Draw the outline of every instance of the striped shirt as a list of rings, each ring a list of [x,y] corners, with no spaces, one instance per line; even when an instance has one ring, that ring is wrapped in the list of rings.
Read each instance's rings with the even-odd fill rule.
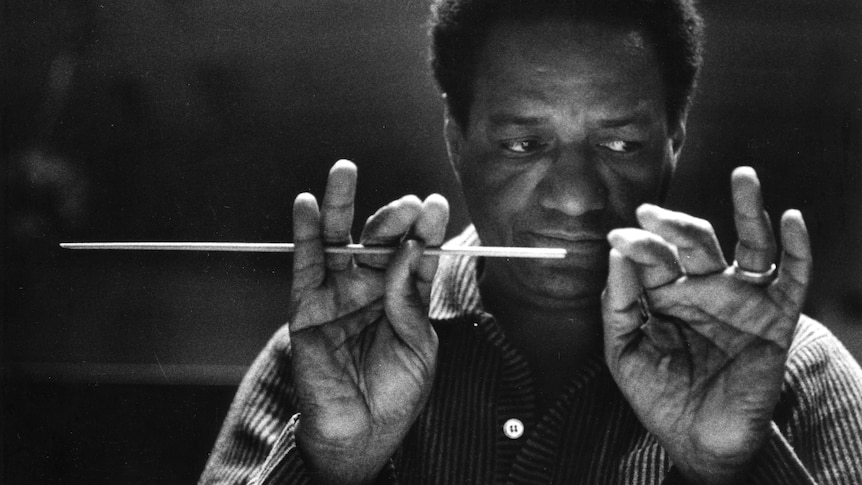
[[[377,482],[382,483],[428,484],[605,484],[670,484],[679,481],[670,459],[653,436],[642,426],[616,386],[599,350],[580,365],[557,401],[540,416],[535,398],[536,383],[525,359],[508,340],[492,316],[483,310],[476,280],[475,259],[459,257],[443,257],[433,286],[430,315],[440,341],[435,384],[424,410]],[[775,411],[770,439],[757,459],[748,483],[780,484],[862,484],[862,370],[841,344],[820,324],[804,316],[800,320],[789,355],[780,402]],[[200,482],[205,483],[314,483],[295,446],[294,431],[300,416],[296,409],[289,357],[289,335],[285,327],[276,334],[252,366],[241,385]],[[479,240],[472,226],[449,244],[476,245]]]

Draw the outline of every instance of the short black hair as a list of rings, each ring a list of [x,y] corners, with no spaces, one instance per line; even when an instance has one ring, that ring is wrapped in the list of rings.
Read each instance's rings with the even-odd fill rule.
[[[472,101],[473,77],[478,53],[491,27],[502,20],[535,21],[550,17],[560,16],[578,21],[590,21],[637,28],[643,32],[656,49],[663,75],[667,100],[667,120],[673,125],[684,116],[690,106],[702,62],[703,22],[694,5],[694,0],[434,0],[430,27],[431,43],[431,66],[440,90],[446,95],[447,106],[454,120],[465,130],[469,119],[469,111]]]

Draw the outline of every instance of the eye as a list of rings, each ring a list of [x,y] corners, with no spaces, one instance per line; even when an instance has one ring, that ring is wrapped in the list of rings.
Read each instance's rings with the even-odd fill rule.
[[[633,142],[622,140],[610,140],[610,141],[599,143],[599,146],[616,153],[622,153],[620,154],[630,153],[640,148],[642,144],[637,142]]]
[[[532,153],[542,149],[544,145],[541,141],[534,139],[517,139],[515,140],[505,140],[500,143],[501,148],[509,152],[521,155]]]

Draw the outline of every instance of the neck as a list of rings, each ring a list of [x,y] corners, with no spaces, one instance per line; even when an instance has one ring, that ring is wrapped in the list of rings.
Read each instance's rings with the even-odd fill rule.
[[[525,337],[515,341],[525,351],[531,353],[534,347],[537,355],[542,355],[549,350],[558,351],[577,360],[600,348],[602,344],[602,326],[600,301],[594,300],[586,301],[579,305],[550,305],[545,302],[537,302],[515,296],[489,290],[480,285],[483,305],[495,318],[509,337]]]
[[[527,359],[536,381],[540,406],[547,406],[550,400],[555,399],[579,363],[602,347],[602,325],[600,299],[596,298],[575,299],[570,302],[555,302],[544,301],[505,291],[484,279],[480,283],[480,291],[485,309],[493,315],[510,340]]]

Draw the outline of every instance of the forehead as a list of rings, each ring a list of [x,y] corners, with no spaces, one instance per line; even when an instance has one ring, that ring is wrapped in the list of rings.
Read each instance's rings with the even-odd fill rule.
[[[664,106],[664,91],[659,64],[654,48],[638,30],[604,24],[555,19],[525,23],[507,21],[496,24],[489,32],[477,58],[474,82],[474,105],[516,105],[522,102],[532,104],[541,103],[560,108],[567,106],[583,109],[587,105],[609,111],[629,111]]]

